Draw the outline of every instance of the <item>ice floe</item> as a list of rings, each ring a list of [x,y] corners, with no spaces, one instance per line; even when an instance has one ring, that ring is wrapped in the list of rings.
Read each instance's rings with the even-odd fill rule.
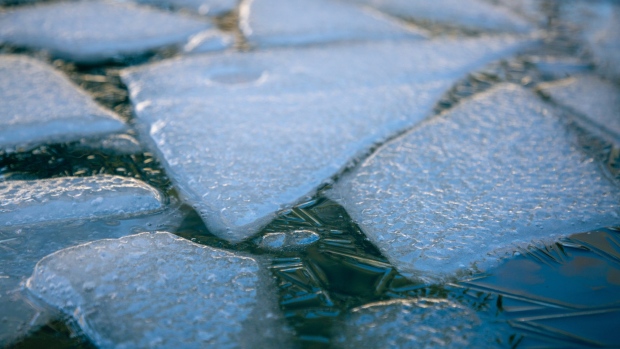
[[[378,15],[361,9],[353,5],[336,1],[324,0],[251,0],[243,4],[241,8],[241,28],[250,43],[257,47],[296,45],[302,45],[343,41],[386,39],[423,38],[421,32],[401,25],[394,21],[390,21]]]
[[[52,221],[96,218],[108,216],[128,216],[152,212],[161,209],[163,204],[161,195],[157,190],[142,182],[132,178],[105,175],[90,177],[70,177],[25,181],[6,181],[0,182],[0,226],[12,226]]]
[[[27,7],[23,7],[0,14],[0,40],[14,45],[47,50],[57,57],[81,63],[98,63],[104,61],[119,59],[125,56],[139,55],[162,47],[185,44],[191,36],[206,30],[213,30],[213,26],[206,21],[178,14],[173,14],[146,7],[106,1],[80,1],[76,2],[58,2]]]
[[[151,138],[181,194],[200,213],[211,232],[228,240],[237,241],[250,237],[273,218],[275,212],[300,200],[338,172],[357,156],[366,152],[375,144],[414,125],[429,115],[436,102],[451,84],[471,70],[517,51],[530,41],[505,37],[411,43],[407,42],[370,43],[298,50],[276,50],[183,58],[125,71],[122,76],[130,91],[142,132]]]
[[[289,334],[281,319],[275,296],[275,286],[269,274],[252,258],[196,244],[168,233],[144,233],[113,240],[101,240],[59,251],[42,259],[37,265],[33,274],[26,284],[32,294],[74,318],[86,335],[100,348],[165,347],[193,348],[216,347],[221,348],[290,347]]]
[[[147,4],[176,9],[185,9],[190,10],[202,15],[215,16],[220,16],[235,10],[240,0],[137,0],[137,2]]]
[[[86,137],[103,136],[108,134],[125,130],[126,126],[116,115],[101,108],[87,95],[81,91],[66,78],[45,64],[28,57],[13,55],[0,55],[0,125],[0,149],[4,149],[35,145],[47,142],[65,142],[76,141]]]
[[[603,226],[617,224],[620,213],[620,187],[608,179],[597,163],[580,151],[575,136],[554,113],[553,109],[537,99],[534,94],[512,85],[501,85],[453,109],[449,113],[426,123],[386,145],[336,183],[329,196],[340,202],[368,236],[401,273],[409,277],[419,277],[434,280],[453,275],[460,270],[476,267],[483,269],[496,263],[504,255],[513,253],[516,244],[528,243],[534,239],[546,239],[558,234],[566,235]]]

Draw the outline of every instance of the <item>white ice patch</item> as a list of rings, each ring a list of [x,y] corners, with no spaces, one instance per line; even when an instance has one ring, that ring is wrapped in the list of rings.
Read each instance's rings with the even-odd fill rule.
[[[53,221],[97,218],[111,216],[121,217],[153,212],[162,208],[162,196],[156,189],[142,182],[132,178],[105,175],[89,177],[70,177],[25,181],[6,181],[0,182],[0,226],[13,226]]]
[[[569,234],[617,224],[620,218],[620,188],[609,180],[596,162],[581,152],[575,138],[550,107],[542,103],[531,93],[512,85],[501,85],[458,106],[447,114],[426,123],[386,145],[336,183],[329,196],[341,203],[370,239],[400,272],[407,276],[436,280],[476,265],[482,269],[497,262],[504,252],[510,253],[514,245],[551,237],[555,234]]]
[[[207,22],[179,14],[172,14],[147,7],[142,7],[129,4],[101,1],[81,1],[79,2],[62,2],[23,7],[0,14],[0,40],[14,45],[49,50],[54,56],[81,63],[97,63],[126,56],[142,54],[161,47],[185,44],[191,35],[213,27]]]
[[[42,259],[37,265],[33,274],[26,284],[32,294],[74,318],[84,332],[98,348],[203,348],[207,347],[228,348],[289,348],[291,344],[288,331],[282,322],[275,298],[276,291],[270,276],[255,259],[196,244],[168,233],[144,233],[113,240],[101,240],[59,251]]]
[[[87,95],[81,91],[66,78],[48,66],[31,58],[13,55],[1,55],[0,63],[0,149],[37,145],[41,143],[77,141],[85,137],[99,136],[126,130],[126,126],[116,115],[101,108]]]
[[[403,26],[349,4],[327,0],[250,0],[242,8],[241,27],[249,42],[257,47],[275,46],[302,45],[343,41],[349,41],[410,38],[421,39],[423,35]]]

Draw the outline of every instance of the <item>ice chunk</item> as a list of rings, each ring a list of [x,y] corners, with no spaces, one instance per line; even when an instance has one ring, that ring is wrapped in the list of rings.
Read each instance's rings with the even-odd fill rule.
[[[215,16],[220,16],[230,12],[236,9],[239,0],[137,0],[137,2],[165,7],[177,9],[187,9],[198,13],[202,15]]]
[[[256,244],[260,247],[269,250],[288,250],[300,248],[313,244],[319,240],[319,235],[313,231],[305,230],[293,230],[295,231],[283,232],[276,232],[268,233],[256,239]]]
[[[32,276],[27,282],[27,288],[36,296],[73,317],[98,348],[166,347],[193,348],[216,347],[220,348],[289,347],[288,333],[281,321],[275,297],[276,291],[271,278],[255,259],[196,244],[168,233],[144,233],[113,240],[102,240],[62,250],[46,257],[38,263]]]
[[[368,236],[401,273],[407,276],[434,279],[452,275],[459,270],[476,266],[482,269],[497,262],[503,252],[512,253],[513,244],[526,243],[534,239],[549,238],[555,234],[568,234],[618,223],[620,210],[620,188],[606,178],[598,164],[581,152],[571,132],[549,107],[541,102],[531,93],[512,85],[500,85],[489,92],[482,94],[386,145],[338,182],[328,196],[341,203]]]
[[[342,328],[335,340],[337,348],[395,348],[435,348],[439,347],[452,348],[494,348],[504,347],[495,341],[501,339],[502,331],[498,330],[499,326],[482,326],[480,318],[470,309],[449,300],[441,299],[420,298],[412,300],[397,300],[375,303],[353,309],[345,318]]]
[[[81,63],[96,63],[118,58],[122,56],[143,54],[150,50],[172,45],[183,44],[193,35],[213,27],[208,22],[177,14],[172,14],[146,7],[103,1],[81,1],[79,2],[60,2],[20,8],[0,14],[0,40],[15,45],[48,50],[57,57]]]
[[[470,70],[518,50],[526,42],[507,38],[483,38],[414,43],[372,43],[322,48],[265,51],[182,58],[125,71],[122,76],[130,90],[136,113],[146,138],[150,137],[181,194],[201,215],[211,232],[228,240],[237,241],[250,237],[273,218],[275,212],[300,200],[342,169],[352,159],[366,152],[375,144],[414,125],[428,115],[436,102],[451,84]]]
[[[620,89],[612,83],[598,78],[594,76],[584,75],[579,75],[551,84],[547,84],[543,85],[542,91],[550,95],[552,99],[559,103],[572,109],[585,119],[584,122],[596,126],[599,131],[609,135],[616,143],[620,145]]]
[[[616,80],[620,81],[620,50],[620,19],[620,5],[616,4],[613,11],[613,16],[601,30],[589,37],[590,47],[595,58],[595,62],[602,73]]]
[[[368,5],[388,14],[398,17],[418,21],[436,22],[446,25],[463,27],[469,29],[502,32],[526,32],[532,29],[531,25],[521,17],[502,7],[479,0],[469,0],[466,6],[459,0],[438,0],[434,1],[420,0],[349,0],[347,1]]]
[[[91,98],[79,90],[64,77],[45,64],[24,56],[2,55],[0,59],[0,125],[0,149],[3,149],[46,142],[66,142],[75,141],[85,137],[102,135],[125,130],[125,125],[117,116],[97,106]]]
[[[241,28],[251,44],[261,47],[270,46],[300,45],[341,41],[388,39],[411,38],[423,38],[422,34],[366,11],[349,4],[326,0],[252,0],[242,5],[241,18]]]
[[[0,182],[0,226],[12,226],[51,221],[92,218],[107,216],[127,216],[152,212],[162,208],[162,196],[157,190],[140,181],[130,178],[105,175],[90,177],[69,177],[27,181],[8,181]]]

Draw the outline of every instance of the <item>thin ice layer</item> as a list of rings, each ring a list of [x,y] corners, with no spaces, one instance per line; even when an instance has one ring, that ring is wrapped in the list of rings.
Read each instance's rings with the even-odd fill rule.
[[[553,84],[545,85],[542,90],[549,95],[555,101],[560,104],[570,108],[586,119],[584,121],[597,127],[599,131],[608,134],[614,139],[617,144],[620,144],[620,89],[612,83],[601,79],[595,76],[585,75],[580,75],[567,79],[563,80]]]
[[[81,63],[97,63],[130,55],[138,55],[162,47],[183,44],[193,35],[213,27],[207,22],[179,14],[172,14],[150,8],[114,2],[98,1],[81,1],[79,2],[59,2],[20,8],[0,14],[0,40],[14,45],[48,50],[57,57]]]
[[[242,6],[241,28],[251,44],[261,47],[270,46],[302,45],[340,41],[415,38],[423,38],[421,34],[370,12],[348,4],[330,0],[251,0]]]
[[[154,5],[162,7],[178,9],[186,9],[199,13],[197,14],[212,16],[219,16],[230,12],[236,9],[239,0],[137,0],[137,2],[147,4]]]
[[[104,175],[91,177],[68,177],[26,181],[8,181],[0,182],[0,226],[12,226],[52,221],[83,219],[111,216],[128,216],[156,211],[162,208],[162,196],[157,190],[142,182],[132,178]]]
[[[459,270],[476,266],[480,268],[496,263],[503,253],[512,253],[513,245],[551,237],[555,234],[567,234],[619,223],[620,189],[606,178],[597,163],[582,153],[571,133],[549,107],[541,102],[531,93],[512,85],[501,85],[458,106],[447,115],[434,119],[386,145],[338,182],[328,195],[342,204],[367,235],[400,272],[407,276],[434,279],[453,275]]]
[[[0,127],[0,149],[49,142],[67,142],[79,140],[84,137],[100,136],[125,130],[125,125],[116,115],[101,108],[87,95],[81,91],[66,78],[41,62],[24,56],[10,55],[1,55],[0,60]]]
[[[379,43],[298,50],[281,50],[183,58],[127,71],[122,76],[129,88],[143,132],[151,138],[181,194],[201,215],[211,232],[228,240],[237,241],[250,237],[273,218],[275,212],[300,200],[342,169],[347,163],[370,149],[372,145],[410,127],[429,115],[435,103],[452,82],[476,67],[519,50],[526,42],[509,38],[479,39],[414,43]]]
[[[29,291],[39,298],[74,318],[84,332],[98,348],[195,348],[216,347],[220,348],[291,347],[288,334],[280,319],[271,278],[255,259],[196,244],[168,233],[144,233],[113,240],[101,240],[59,251],[42,259],[37,265],[33,274],[26,284]]]
[[[526,32],[532,29],[531,25],[521,17],[503,7],[494,5],[488,2],[480,0],[468,0],[465,6],[461,0],[437,0],[433,1],[423,0],[346,0],[369,6],[396,17],[419,21],[433,22],[451,26],[463,27],[469,29],[500,32]]]

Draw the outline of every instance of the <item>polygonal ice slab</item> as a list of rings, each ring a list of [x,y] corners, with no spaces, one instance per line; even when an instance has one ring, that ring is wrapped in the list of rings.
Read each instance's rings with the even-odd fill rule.
[[[132,178],[105,175],[90,177],[69,177],[27,181],[8,181],[0,182],[0,226],[10,226],[40,223],[38,222],[94,218],[108,216],[128,216],[156,211],[162,208],[162,196],[157,190],[142,182]]]
[[[187,9],[198,13],[202,15],[215,16],[219,16],[225,14],[234,10],[240,0],[136,0],[140,3],[147,4],[176,9]]]
[[[607,134],[618,144],[620,144],[620,89],[611,83],[594,76],[584,75],[579,75],[551,84],[545,84],[541,90],[547,94],[555,101],[560,104],[568,107],[575,111],[581,116],[585,118],[584,122],[588,125],[595,125],[598,131]]]
[[[212,233],[233,242],[248,238],[273,219],[275,212],[300,200],[342,169],[350,161],[366,152],[374,144],[417,123],[429,114],[436,102],[453,81],[490,61],[515,52],[527,42],[508,38],[482,38],[456,41],[378,43],[297,50],[280,50],[195,57],[172,60],[124,72],[123,79],[129,87],[137,116],[142,125],[141,131],[152,139],[183,198],[197,209]]]
[[[100,348],[143,348],[150,347],[173,348],[194,348],[215,347],[222,348],[281,347],[286,348],[291,346],[285,326],[281,321],[275,299],[276,291],[271,278],[254,259],[196,244],[168,233],[143,233],[114,240],[101,240],[59,251],[42,259],[27,283],[27,288],[36,296],[74,318],[88,337]]]
[[[386,145],[338,182],[328,195],[339,202],[399,271],[407,276],[434,279],[452,275],[462,269],[476,266],[480,268],[496,263],[503,253],[512,253],[513,245],[551,237],[555,234],[568,234],[619,223],[620,217],[620,188],[607,179],[598,165],[580,151],[576,139],[548,106],[542,103],[531,93],[512,85],[501,85],[458,106],[447,115],[437,118]]]
[[[482,325],[480,319],[472,310],[451,301],[442,299],[419,298],[412,300],[398,300],[369,304],[352,310],[344,319],[343,325],[339,330],[335,340],[337,348],[364,348],[373,349],[394,348],[496,348],[505,347],[496,342],[502,335],[497,326]]]
[[[384,39],[423,38],[422,34],[381,17],[352,5],[328,0],[252,0],[241,6],[241,28],[251,44],[261,47],[272,46],[302,45],[340,41],[351,41]]]
[[[24,56],[0,55],[0,125],[0,149],[51,142],[69,142],[79,140],[84,137],[100,136],[125,130],[126,126],[116,115],[101,108],[87,95],[81,91],[66,78],[45,64]]]
[[[348,1],[369,6],[396,17],[418,21],[438,22],[446,25],[463,27],[469,29],[502,32],[526,32],[531,30],[532,26],[522,18],[503,7],[494,5],[480,0],[469,0],[465,7],[460,0],[438,0],[434,1],[422,0],[346,0]]]
[[[81,63],[97,63],[130,55],[139,55],[158,48],[185,43],[193,35],[213,27],[207,22],[178,14],[172,14],[146,7],[103,1],[82,1],[80,2],[61,2],[20,8],[0,15],[0,40],[15,45],[48,50],[57,57]]]

